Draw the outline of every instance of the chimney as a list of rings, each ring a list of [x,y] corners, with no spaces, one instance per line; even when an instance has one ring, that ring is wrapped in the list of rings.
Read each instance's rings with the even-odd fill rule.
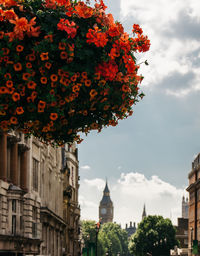
[[[126,224],[126,230],[128,228],[128,224]]]
[[[134,221],[134,229],[136,226],[135,225],[136,223]]]
[[[130,223],[130,227],[132,227],[132,220]]]

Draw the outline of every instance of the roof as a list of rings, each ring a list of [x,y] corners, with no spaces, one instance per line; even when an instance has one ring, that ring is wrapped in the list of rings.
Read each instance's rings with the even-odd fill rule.
[[[110,193],[107,183],[107,180],[106,183],[104,190],[104,193]]]
[[[110,193],[107,182],[106,180],[106,184],[103,192],[103,196],[101,201],[100,204],[107,204],[111,203],[112,205],[112,202],[110,197]]]

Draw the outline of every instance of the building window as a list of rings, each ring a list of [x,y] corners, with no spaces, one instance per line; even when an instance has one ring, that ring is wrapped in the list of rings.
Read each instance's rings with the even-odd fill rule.
[[[32,234],[33,238],[37,237],[37,208],[35,207],[33,207],[33,210],[32,215],[33,213],[32,218],[32,222],[33,220],[32,225]]]
[[[16,233],[16,215],[12,215],[12,234],[15,235]]]
[[[38,177],[39,165],[39,161],[37,161],[34,157],[33,159],[33,190],[38,191]]]
[[[20,230],[22,233],[23,229],[23,218],[24,217],[20,216]]]
[[[13,199],[12,202],[12,212],[16,213],[16,199]]]

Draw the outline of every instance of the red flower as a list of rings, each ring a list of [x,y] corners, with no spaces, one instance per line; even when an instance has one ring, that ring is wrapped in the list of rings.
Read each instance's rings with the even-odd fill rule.
[[[74,38],[76,35],[78,26],[72,21],[71,24],[69,20],[65,19],[60,19],[59,23],[57,25],[57,29],[63,31],[63,30],[67,32],[68,36],[68,38]]]

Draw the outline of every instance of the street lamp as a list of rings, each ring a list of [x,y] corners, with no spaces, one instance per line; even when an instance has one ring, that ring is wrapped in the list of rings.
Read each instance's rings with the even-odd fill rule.
[[[101,223],[100,222],[100,221],[96,223],[96,230],[95,228],[96,234],[96,254],[95,252],[96,256],[97,256],[98,252],[97,253],[98,241],[98,235]]]

